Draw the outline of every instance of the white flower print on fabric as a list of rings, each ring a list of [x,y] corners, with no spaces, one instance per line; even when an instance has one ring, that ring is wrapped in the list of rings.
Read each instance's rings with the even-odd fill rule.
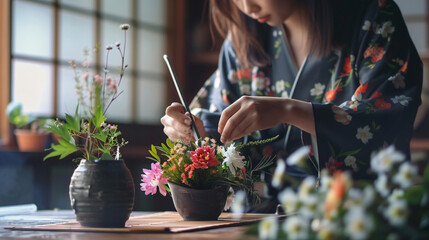
[[[284,80],[280,80],[276,82],[276,92],[279,93],[285,90],[285,82]]]
[[[216,89],[220,87],[221,78],[220,77],[220,71],[218,70],[217,69],[215,78],[214,83],[214,88],[216,88]]]
[[[357,107],[361,104],[357,101],[352,101],[349,106],[349,108],[355,110],[353,111],[357,111]]]
[[[211,104],[209,110],[209,112],[216,112],[218,110],[216,106],[213,104]]]
[[[347,156],[344,160],[346,166],[351,167],[353,167],[351,168],[355,171],[359,170],[358,169],[356,162],[356,157],[352,156],[348,155],[350,156]]]
[[[250,84],[244,84],[246,83],[240,85],[240,92],[244,95],[250,95],[251,91],[251,89]]]
[[[401,88],[405,88],[406,85],[404,80],[405,78],[401,73],[397,73],[397,74],[388,78],[389,81],[392,81],[393,84],[396,89]]]
[[[283,91],[281,95],[281,97],[285,98],[289,98],[289,95],[287,91]]]
[[[254,91],[259,90],[263,90],[265,87],[266,78],[264,77],[256,77],[252,79],[252,90]]]
[[[318,96],[322,94],[323,94],[324,88],[325,90],[325,85],[324,85],[320,83],[315,83],[314,86],[315,87],[310,90],[310,95],[313,96]]]
[[[410,100],[411,102],[412,98],[404,95],[399,95],[401,96],[396,96],[393,98],[391,98],[392,102],[396,104],[397,103],[399,103],[404,106],[408,106]]]
[[[376,31],[376,33],[381,35],[384,38],[389,37],[387,36],[395,31],[395,27],[393,26],[391,21],[386,21],[381,27],[377,26]]]
[[[371,29],[371,22],[369,20],[365,20],[363,27],[362,25],[362,30],[367,31]]]
[[[236,71],[235,71],[231,69],[228,73],[228,79],[232,82],[230,83],[236,84],[238,81],[238,79]]]
[[[370,131],[370,127],[367,125],[362,128],[358,128],[357,131],[356,138],[360,140],[365,144],[367,144],[370,139],[372,139],[373,135]]]

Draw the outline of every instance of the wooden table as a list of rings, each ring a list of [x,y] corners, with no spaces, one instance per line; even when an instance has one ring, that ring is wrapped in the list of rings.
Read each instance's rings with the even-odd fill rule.
[[[71,221],[75,219],[74,215],[72,211],[39,211],[35,213],[4,216],[0,216],[0,239],[4,240],[15,239],[52,239],[65,240],[69,239],[76,240],[95,240],[99,239],[108,240],[118,239],[122,240],[133,239],[160,239],[164,240],[171,239],[202,239],[206,240],[215,239],[220,239],[224,240],[240,238],[243,234],[247,227],[243,226],[229,227],[209,230],[181,233],[103,233],[81,232],[65,232],[43,231],[21,231],[4,229],[3,227],[36,225],[66,222]],[[148,213],[138,212],[133,212],[131,216],[135,216]],[[248,239],[247,235],[245,239]]]

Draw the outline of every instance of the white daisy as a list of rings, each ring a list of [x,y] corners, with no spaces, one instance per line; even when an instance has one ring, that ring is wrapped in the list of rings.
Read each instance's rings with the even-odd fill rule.
[[[352,167],[353,170],[356,171],[358,170],[356,162],[356,157],[350,155],[348,156],[344,159],[344,161],[346,166]]]
[[[320,225],[320,230],[317,235],[318,239],[325,240],[337,239],[336,238],[336,237],[342,229],[336,224],[333,222],[327,220],[323,220]]]
[[[277,238],[278,230],[278,219],[275,217],[267,217],[269,218],[265,218],[260,222],[258,227],[259,239],[264,239],[262,240],[271,239],[275,239]]]
[[[360,140],[365,144],[368,143],[369,140],[372,139],[373,135],[370,131],[370,127],[367,125],[362,128],[358,128],[357,131],[356,138]]]
[[[309,194],[308,196],[302,199],[302,205],[300,209],[299,210],[300,215],[301,215],[307,218],[308,219],[314,218],[317,212],[319,206],[321,206],[319,200],[315,194]]]
[[[285,222],[283,226],[283,230],[288,234],[288,239],[293,240],[303,239],[307,239],[308,237],[309,225],[309,221],[304,218],[300,216],[292,216],[287,218],[286,218]]]
[[[372,230],[374,226],[373,221],[371,217],[368,217],[368,215],[364,210],[362,207],[355,207],[351,209],[350,209],[345,216],[346,227],[346,231],[349,235],[352,240],[361,240],[366,239]]]
[[[401,189],[394,189],[390,196],[388,197],[388,201],[389,203],[393,203],[393,202],[402,200],[404,197],[404,191]]]
[[[376,154],[371,157],[371,169],[376,172],[379,173],[384,173],[390,171],[390,170],[395,162],[396,163],[401,162],[405,160],[405,155],[398,151],[396,151],[393,145],[390,146],[380,151]]]
[[[415,177],[416,176],[418,171],[417,167],[408,162],[404,162],[406,163],[401,164],[399,170],[393,178],[393,182],[397,184],[401,187],[405,189],[410,187],[413,185]]]
[[[298,197],[296,193],[290,188],[286,188],[286,189],[279,193],[278,198],[280,203],[284,209],[286,213],[291,213],[296,211],[298,207],[299,203]]]
[[[302,200],[309,196],[312,191],[315,187],[316,185],[316,181],[314,177],[312,176],[308,176],[310,177],[306,177],[302,182],[299,188],[298,195],[299,195],[299,199]]]
[[[325,90],[325,85],[324,85],[320,83],[315,83],[314,86],[315,87],[310,90],[310,95],[313,96],[317,96],[323,94],[324,88]]]
[[[355,188],[351,188],[353,189],[350,189],[347,196],[346,205],[349,208],[357,207],[361,207],[364,205],[364,201],[363,196],[364,195],[362,190]]]
[[[279,188],[282,186],[283,182],[283,178],[285,173],[286,167],[285,161],[283,159],[279,159],[277,162],[277,166],[274,173],[271,184],[275,188]]]
[[[287,164],[292,165],[298,165],[307,159],[308,155],[310,152],[310,147],[308,146],[303,146],[291,154],[287,159]]]
[[[226,151],[224,150],[221,152],[224,158],[223,164],[227,166],[233,175],[235,176],[236,172],[236,169],[241,169],[245,166],[244,165],[243,159],[245,159],[245,157],[240,155],[240,154],[235,148],[235,143],[232,143],[227,149]]]
[[[370,30],[371,26],[371,22],[369,20],[365,20],[363,27],[362,25],[362,30],[366,31]]]
[[[400,201],[395,201],[390,203],[387,209],[385,209],[384,214],[386,218],[387,218],[391,225],[398,226],[403,226],[406,221],[406,219],[408,215],[408,211],[406,203],[404,200],[398,200]]]
[[[392,102],[395,103],[399,103],[404,106],[408,106],[409,101],[413,100],[412,99],[411,97],[408,97],[404,95],[399,95],[401,96],[396,96],[393,98],[391,98]]]
[[[389,188],[387,184],[387,180],[388,180],[386,175],[384,174],[379,174],[378,177],[375,182],[375,187],[376,189],[382,197],[387,197],[389,193]]]
[[[328,171],[326,168],[321,171],[320,186],[320,191],[325,192],[327,192],[330,188],[333,182],[333,178],[329,175]]]

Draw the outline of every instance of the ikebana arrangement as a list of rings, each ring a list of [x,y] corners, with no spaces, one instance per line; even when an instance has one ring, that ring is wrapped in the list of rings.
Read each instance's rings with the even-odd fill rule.
[[[333,175],[329,175],[327,171],[323,169],[319,182],[313,177],[307,177],[298,187],[287,187],[281,192],[278,197],[282,207],[289,215],[283,223],[274,217],[265,219],[252,229],[249,229],[249,234],[258,234],[260,239],[349,239],[353,240],[374,239],[429,239],[429,166],[426,166],[423,174],[419,174],[419,168],[405,159],[405,155],[396,150],[392,145],[372,155],[370,165],[376,181],[362,180],[353,180],[351,173],[338,171]],[[273,179],[283,179],[281,172]],[[294,162],[299,165],[305,164],[299,160]]]
[[[259,172],[265,169],[273,163],[273,157],[269,156],[263,157],[256,165],[252,165],[252,161],[242,155],[243,150],[249,146],[265,144],[277,138],[277,136],[270,139],[238,145],[232,144],[226,147],[217,143],[215,139],[206,138],[195,143],[185,144],[179,141],[174,143],[167,139],[166,143],[159,146],[152,145],[149,151],[155,163],[151,163],[151,169],[143,169],[141,189],[147,195],[156,193],[158,189],[160,193],[164,196],[171,191],[175,207],[184,220],[217,220],[223,209],[228,208],[231,202],[227,200],[227,196],[232,197],[233,189],[237,190],[240,189],[249,194],[254,193],[253,184],[255,178]]]
[[[124,33],[124,41],[122,46],[119,41],[113,46],[107,46],[106,61],[103,75],[99,74],[90,77],[90,51],[84,50],[85,60],[80,64],[74,60],[69,62],[75,74],[76,91],[78,102],[74,115],[65,114],[65,121],[57,119],[48,126],[47,130],[58,136],[58,143],[53,143],[51,147],[52,151],[44,159],[55,157],[64,158],[70,155],[81,162],[72,175],[70,186],[70,193],[71,205],[75,212],[77,221],[83,226],[94,227],[124,227],[134,206],[134,197],[135,193],[133,180],[130,172],[121,158],[120,149],[128,143],[123,139],[119,140],[121,133],[116,125],[107,123],[106,113],[114,100],[120,96],[123,91],[118,91],[126,69],[125,56],[127,30],[131,27],[127,24],[123,24],[119,27]],[[108,60],[109,54],[115,47],[120,54],[122,61],[119,71],[119,81],[109,75]]]

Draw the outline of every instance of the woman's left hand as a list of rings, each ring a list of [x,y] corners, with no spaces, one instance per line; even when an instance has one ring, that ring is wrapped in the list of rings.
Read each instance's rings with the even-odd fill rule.
[[[256,131],[270,128],[282,123],[288,123],[301,128],[311,134],[315,133],[314,124],[314,118],[311,103],[291,99],[276,97],[248,96],[243,96],[223,111],[218,126],[218,131],[221,135],[221,140],[223,143],[238,139],[248,134]]]

